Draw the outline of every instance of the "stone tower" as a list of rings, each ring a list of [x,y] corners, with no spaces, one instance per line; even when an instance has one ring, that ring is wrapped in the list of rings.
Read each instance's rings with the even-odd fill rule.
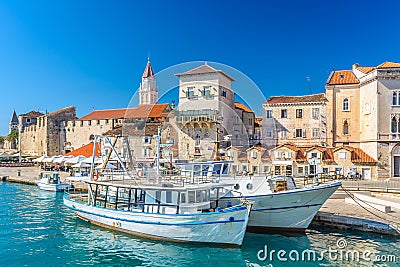
[[[142,77],[142,82],[139,91],[140,96],[139,105],[150,104],[156,104],[158,101],[158,89],[156,83],[156,79],[150,62],[150,58],[148,58],[148,61],[143,74]]]
[[[19,121],[15,111],[14,109],[10,122],[9,127],[9,133],[10,133],[14,130],[18,130],[18,127]]]

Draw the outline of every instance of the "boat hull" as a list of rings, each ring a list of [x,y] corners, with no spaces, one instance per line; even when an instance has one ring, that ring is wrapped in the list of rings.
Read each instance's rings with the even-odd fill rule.
[[[297,231],[305,231],[308,227],[315,215],[328,198],[332,195],[341,184],[339,181],[335,183],[320,185],[309,188],[296,189],[287,191],[263,195],[245,196],[253,204],[248,225],[248,231],[254,232]],[[219,204],[222,208],[230,203],[234,205],[240,201],[238,197],[222,197]]]
[[[232,246],[241,246],[247,226],[249,214],[249,208],[245,206],[240,206],[227,209],[221,212],[198,213],[192,214],[162,214],[131,211],[117,210],[93,206],[73,200],[66,195],[64,197],[64,204],[76,212],[78,217],[93,224],[134,235],[153,239],[178,242],[184,242],[207,243],[220,244]]]
[[[43,190],[55,192],[59,192],[67,190],[72,188],[73,187],[69,184],[62,183],[60,184],[53,184],[43,183],[39,181],[36,182],[36,183],[42,191]]]

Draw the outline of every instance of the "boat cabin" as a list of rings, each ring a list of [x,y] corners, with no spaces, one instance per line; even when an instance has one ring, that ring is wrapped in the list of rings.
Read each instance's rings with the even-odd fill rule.
[[[42,179],[48,184],[59,184],[61,182],[60,179],[60,174],[57,172],[40,172],[39,175],[39,180],[43,180]]]
[[[222,187],[208,184],[201,186],[174,187],[170,184],[165,184],[158,186],[140,186],[132,187],[128,185],[115,184],[104,182],[94,182],[88,184],[93,198],[92,204],[96,206],[101,206],[107,208],[111,208],[119,210],[145,212],[149,213],[172,214],[181,214],[194,213],[208,211],[217,207],[218,201],[211,201],[218,194]]]
[[[180,171],[182,176],[189,177],[193,177],[214,178],[218,178],[222,176],[228,176],[230,169],[231,161],[210,161],[206,162],[192,162],[180,164],[175,165]]]

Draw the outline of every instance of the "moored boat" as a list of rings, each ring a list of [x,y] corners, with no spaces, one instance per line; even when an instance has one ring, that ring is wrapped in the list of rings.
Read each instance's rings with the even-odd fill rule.
[[[183,242],[209,243],[236,246],[241,246],[245,234],[250,208],[243,205],[224,208],[211,209],[210,192],[215,188],[208,186],[169,187],[155,186],[140,186],[134,187],[130,184],[120,184],[116,183],[89,181],[89,193],[85,195],[70,193],[64,195],[64,204],[76,212],[78,217],[93,224],[138,236],[161,240]]]
[[[303,231],[308,228],[315,215],[328,198],[342,185],[337,181],[333,181],[325,183],[316,183],[308,186],[300,187],[297,186],[293,177],[285,176],[268,177],[266,176],[233,176],[229,174],[230,165],[230,161],[211,161],[209,162],[194,162],[178,165],[185,175],[201,177],[199,179],[205,179],[222,182],[231,185],[224,188],[226,190],[220,194],[218,201],[218,206],[225,207],[237,204],[242,197],[244,197],[252,202],[252,207],[247,230],[257,232],[282,231]]]
[[[246,231],[250,210],[250,203],[241,199],[238,205],[222,208],[214,205],[213,195],[217,195],[226,185],[218,183],[202,183],[192,180],[176,180],[166,181],[157,173],[152,182],[131,176],[119,179],[114,178],[108,179],[101,168],[94,169],[94,162],[92,162],[89,181],[85,181],[88,186],[88,192],[84,194],[72,192],[66,192],[64,199],[64,205],[75,211],[78,217],[93,224],[119,231],[135,235],[159,240],[216,244],[232,246],[241,246]],[[123,171],[127,176],[130,172],[124,166],[118,154],[107,137],[105,139],[112,150],[116,155]],[[96,147],[97,137],[95,138],[94,152]]]
[[[62,182],[60,178],[60,174],[57,172],[43,172],[39,173],[39,179],[34,182],[39,186],[39,188],[43,190],[56,192],[68,190],[73,188],[73,185],[71,184],[66,183]]]

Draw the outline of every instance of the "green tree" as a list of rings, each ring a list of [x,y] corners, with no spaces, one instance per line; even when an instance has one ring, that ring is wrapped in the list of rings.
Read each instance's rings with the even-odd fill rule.
[[[0,146],[3,146],[5,142],[5,137],[1,136],[0,137]]]
[[[13,144],[16,144],[18,140],[18,132],[17,130],[13,130],[7,137],[7,141]]]

